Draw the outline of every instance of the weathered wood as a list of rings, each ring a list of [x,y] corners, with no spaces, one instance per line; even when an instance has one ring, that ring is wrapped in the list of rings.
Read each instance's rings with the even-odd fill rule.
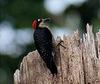
[[[14,74],[14,84],[100,84],[100,31],[96,33],[96,37],[94,39],[94,35],[92,32],[92,26],[89,26],[88,23],[86,27],[87,29],[87,33],[83,34],[83,38],[82,39],[80,38],[78,30],[73,34],[68,36],[64,35],[62,45],[66,47],[67,48],[65,48],[61,46],[60,45],[56,47],[55,51],[56,53],[55,60],[58,70],[58,75],[54,77],[53,77],[43,61],[39,55],[37,51],[30,52],[27,56],[24,57],[20,65],[20,69],[17,69]],[[59,41],[60,37],[58,37],[56,41],[57,42]]]

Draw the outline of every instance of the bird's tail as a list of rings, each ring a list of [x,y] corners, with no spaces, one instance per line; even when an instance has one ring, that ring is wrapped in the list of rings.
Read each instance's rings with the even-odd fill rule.
[[[53,59],[51,59],[50,62],[46,63],[47,66],[51,72],[53,76],[58,74],[56,73],[58,72],[57,69],[57,67]]]

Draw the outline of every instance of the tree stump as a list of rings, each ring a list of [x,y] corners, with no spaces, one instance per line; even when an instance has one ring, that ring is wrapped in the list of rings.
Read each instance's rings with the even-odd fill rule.
[[[87,29],[87,33],[83,34],[83,38],[80,38],[80,36],[78,30],[73,33],[73,34],[68,36],[64,35],[63,37],[63,41],[65,41],[61,44],[63,45],[67,48],[65,48],[61,46],[60,45],[56,47],[55,52],[56,52],[55,61],[58,69],[58,73],[57,76],[53,77],[43,61],[39,55],[37,51],[29,52],[27,56],[24,57],[20,65],[20,68],[15,71],[14,76],[14,84],[100,84],[100,31],[96,33],[95,38],[94,35],[92,32],[92,26],[89,26],[88,23],[86,27]],[[57,42],[57,39],[56,40]]]

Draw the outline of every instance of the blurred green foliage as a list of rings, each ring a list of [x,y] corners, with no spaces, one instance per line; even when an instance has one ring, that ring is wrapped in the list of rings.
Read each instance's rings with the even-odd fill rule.
[[[15,23],[16,28],[23,27],[31,27],[30,23],[31,23],[34,18],[47,17],[49,16],[48,12],[46,11],[43,5],[43,0],[8,0],[4,1],[2,0],[0,4],[0,12],[1,10],[0,16],[1,20],[0,18],[1,21],[4,20],[4,19],[9,21],[13,23],[14,25]]]

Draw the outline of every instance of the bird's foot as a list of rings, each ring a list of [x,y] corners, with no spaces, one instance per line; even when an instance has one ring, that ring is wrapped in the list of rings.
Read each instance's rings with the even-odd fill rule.
[[[66,47],[61,43],[65,42],[60,38],[57,38],[57,40],[56,47],[60,45],[61,46],[66,49]]]

